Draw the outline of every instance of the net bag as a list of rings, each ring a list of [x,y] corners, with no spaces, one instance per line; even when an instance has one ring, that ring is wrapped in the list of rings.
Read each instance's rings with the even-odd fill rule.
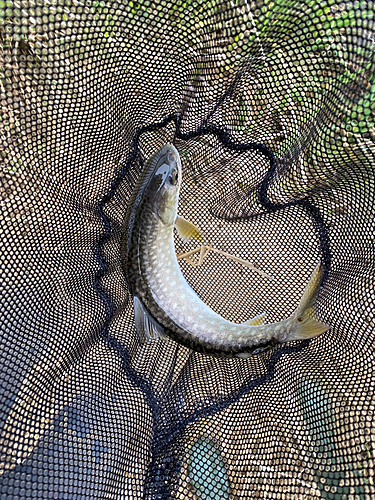
[[[374,196],[374,5],[368,1],[174,1],[0,0],[1,187],[0,499],[244,499],[248,498],[369,500],[375,496],[374,475],[375,438],[374,421],[374,245],[375,223]],[[224,318],[239,323],[266,311],[268,323],[282,320],[293,312],[316,264],[321,261],[326,272],[317,303],[318,317],[332,328],[313,340],[288,342],[246,359],[209,357],[171,341],[140,342],[134,323],[133,302],[122,271],[120,245],[126,207],[145,160],[167,143],[173,143],[181,156],[183,176],[178,213],[197,225],[214,248],[252,263],[272,280],[219,253],[210,252],[200,267],[194,267],[186,260],[179,261],[185,277],[204,302]],[[196,248],[175,235],[177,254]]]

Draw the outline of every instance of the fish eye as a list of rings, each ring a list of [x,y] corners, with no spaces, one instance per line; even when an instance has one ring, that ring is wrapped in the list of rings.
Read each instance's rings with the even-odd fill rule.
[[[178,170],[175,168],[174,168],[169,177],[169,179],[172,185],[176,185],[178,182]]]

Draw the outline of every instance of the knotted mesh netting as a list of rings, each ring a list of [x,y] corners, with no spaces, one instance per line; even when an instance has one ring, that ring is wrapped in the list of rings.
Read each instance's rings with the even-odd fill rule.
[[[244,498],[361,500],[374,498],[374,326],[374,237],[375,229],[374,190],[375,61],[374,6],[370,1],[301,0],[249,1],[144,0],[120,2],[109,0],[0,0],[1,69],[1,316],[0,483],[1,499],[240,499]],[[198,226],[212,247],[252,263],[269,278],[220,253],[210,252],[199,267],[181,259],[181,270],[205,303],[225,318],[240,323],[265,311],[269,322],[282,320],[293,312],[315,266],[321,260],[326,274],[317,302],[318,317],[332,328],[316,339],[285,343],[248,359],[216,358],[195,352],[171,340],[141,344],[134,325],[133,302],[122,271],[120,245],[124,216],[133,187],[147,158],[170,141],[180,152],[183,171],[179,213]],[[176,252],[185,253],[197,247],[175,236]]]

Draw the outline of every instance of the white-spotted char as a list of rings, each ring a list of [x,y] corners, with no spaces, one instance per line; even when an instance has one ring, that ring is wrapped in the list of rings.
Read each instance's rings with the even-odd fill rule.
[[[182,237],[204,243],[204,238],[197,228],[177,214],[178,201],[182,175],[180,157],[175,147],[168,144],[150,158],[146,163],[132,195],[125,218],[122,242],[123,266],[128,284],[133,296],[136,327],[142,340],[170,337],[188,347],[200,352],[217,356],[230,356],[247,357],[283,342],[314,337],[326,331],[330,327],[314,318],[315,313],[314,304],[323,278],[323,267],[320,263],[313,273],[296,310],[289,318],[276,323],[264,324],[265,315],[262,314],[242,324],[233,323],[225,319],[205,304],[189,285],[182,273],[176,256],[173,231],[175,227]]]

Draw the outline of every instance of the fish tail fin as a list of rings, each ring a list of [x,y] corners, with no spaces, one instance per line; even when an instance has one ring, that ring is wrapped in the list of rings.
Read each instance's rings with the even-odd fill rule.
[[[312,338],[328,330],[330,326],[321,322],[314,317],[316,313],[315,306],[315,302],[322,282],[324,271],[322,263],[319,263],[317,267],[316,267],[304,292],[300,302],[296,310],[290,318],[289,334],[287,338],[288,341]]]
[[[312,338],[321,334],[329,330],[330,326],[326,324],[321,322],[313,317],[315,313],[315,308],[311,307],[304,312],[302,316],[300,316],[294,324],[290,331],[288,336],[287,341],[305,339]]]

